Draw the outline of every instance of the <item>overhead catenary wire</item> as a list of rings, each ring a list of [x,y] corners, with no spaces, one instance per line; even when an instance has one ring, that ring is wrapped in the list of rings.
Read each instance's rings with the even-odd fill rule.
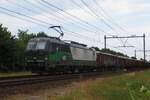
[[[36,18],[34,18],[25,14],[23,14],[19,12],[14,11],[3,7],[0,7],[0,9],[4,9],[3,10],[11,12],[24,17],[29,18],[33,20],[38,21],[41,23],[47,24],[52,26],[53,24],[48,23],[44,21],[40,20]]]
[[[25,0],[25,1],[26,1],[27,0]],[[28,2],[29,2],[29,1],[28,0]]]
[[[95,17],[95,15],[94,15],[88,10],[83,7],[75,1],[74,0],[70,0],[70,2],[71,2],[75,5],[81,9],[85,12],[92,16],[93,17]]]
[[[116,33],[119,33],[115,30],[117,29],[115,29],[110,25],[103,19],[96,13],[95,12],[90,6],[89,8],[89,6],[84,0],[80,0],[92,13],[99,19],[108,27],[113,31]],[[122,44],[123,42],[123,41],[118,39],[120,41],[121,41]],[[109,33],[109,35],[110,35],[110,34]]]
[[[80,34],[76,32],[74,32],[68,29],[64,28],[63,27],[64,30],[77,35],[79,36],[83,36],[84,35]],[[103,44],[103,42],[95,40],[92,40],[98,42],[102,44]],[[84,36],[86,39],[92,39],[87,36]]]
[[[90,29],[85,26],[85,27],[82,25],[73,23],[73,21],[70,22],[65,24],[69,24],[69,23],[76,26],[77,27],[86,31],[87,31],[97,34],[99,32],[96,32]],[[63,23],[65,19],[60,17],[61,16],[59,16],[52,14],[51,16],[56,16],[54,17],[58,19],[55,19],[55,21],[62,22],[63,20]],[[29,1],[26,0],[24,1],[34,6],[40,10],[42,11],[46,11],[41,7],[40,7],[34,4]],[[63,14],[59,12],[59,14],[63,16]],[[45,5],[43,5],[40,3],[43,7]],[[25,7],[23,8],[27,10]],[[48,17],[49,17],[49,16],[45,16]],[[31,9],[30,10],[31,12]],[[51,9],[50,8],[50,10],[51,10]],[[32,10],[32,12],[33,12],[33,11]],[[44,16],[43,15],[43,17],[44,17]],[[65,16],[64,15],[64,17],[65,17]]]
[[[96,13],[95,12],[90,6],[89,8],[89,5],[83,0],[79,0],[93,13],[99,20],[100,18],[100,22],[101,21],[108,27],[113,31],[116,32],[118,32],[110,25],[103,19]]]
[[[96,13],[95,12],[92,8],[90,8],[88,4],[83,0],[79,0],[92,12],[95,16],[97,16],[98,19],[99,17],[102,22],[103,20],[103,23],[115,32],[118,33],[114,28],[110,25],[103,19],[101,19],[101,17]],[[118,39],[120,41],[121,41],[122,44],[123,42],[123,41]],[[101,13],[101,15],[102,15],[102,14]],[[107,19],[107,18],[106,17],[106,19]],[[110,34],[109,33],[109,35],[110,35]]]
[[[44,0],[39,0],[46,4],[60,11],[61,11],[75,19],[80,21],[98,30],[107,34],[108,33],[98,27],[92,24],[91,24],[87,21],[83,20],[80,18],[74,15],[73,15],[66,11],[48,2]]]
[[[20,17],[16,16],[12,14],[6,13],[8,12],[0,11],[0,13],[4,13],[3,14],[11,16],[21,20],[26,21],[30,23],[31,23],[44,27],[44,28],[48,26],[32,21],[33,20],[31,20]]]
[[[108,19],[106,18],[109,22],[110,20],[110,23],[111,23],[115,25],[127,34],[129,34],[129,32],[117,23],[116,23],[113,21],[111,21],[112,20],[112,17],[107,14],[105,10],[101,5],[101,4],[98,3],[97,0],[93,0],[93,1],[97,6],[107,17],[111,19],[111,20]],[[105,16],[104,15],[104,17],[105,17]]]
[[[43,26],[43,27],[46,27],[46,26],[48,27],[47,25],[53,25],[48,23],[45,23],[45,21],[42,21],[42,20],[36,20],[32,18],[30,16],[24,16],[24,14],[21,13],[18,13],[18,12],[12,10],[9,10],[9,9],[5,9],[6,8],[0,7],[0,9],[2,9],[9,12],[11,12],[21,16],[29,18],[29,19],[24,19],[25,18],[18,17],[14,15],[1,11],[2,13],[9,15],[9,16],[15,17],[22,20],[25,20],[26,21]],[[39,23],[35,22],[34,21],[37,21],[41,23],[42,22],[42,23],[47,24],[47,25],[39,24]],[[86,38],[86,39],[89,39],[89,37],[87,38],[87,36],[84,36],[80,34],[80,36]],[[90,41],[92,40],[92,38],[90,38],[91,40]],[[31,19],[30,21],[29,19]],[[74,32],[76,34],[75,32]],[[34,20],[34,21],[33,20]],[[72,32],[73,33],[73,32]],[[79,34],[78,34],[79,35]]]
[[[36,13],[37,14],[42,13],[36,10],[32,9],[31,9],[22,5],[17,3],[10,0],[6,0],[7,2],[15,5],[28,11],[32,13]],[[46,18],[50,18],[55,20],[59,20],[58,19],[54,19],[54,18],[50,16],[45,15],[40,17]],[[40,9],[40,8],[39,7],[39,9]]]
[[[18,5],[18,6],[23,8],[29,11],[34,13],[35,11],[30,10],[32,9],[27,9],[27,8],[21,5]],[[81,35],[81,34],[76,33],[76,34]],[[90,39],[92,38],[87,37]],[[89,29],[88,31],[90,31]],[[84,37],[86,37],[85,35]],[[94,41],[96,41],[95,39]],[[7,1],[8,1],[9,0],[7,0]],[[57,21],[58,21],[58,20],[57,19]],[[74,23],[73,22],[73,24],[74,24]],[[72,33],[73,33],[73,32],[72,31]],[[82,36],[83,36],[83,35],[82,34]]]
[[[25,14],[11,10],[8,9],[3,7],[0,7],[0,9],[4,9],[3,10],[11,12],[16,14],[17,15],[22,16],[29,19],[31,20],[29,21],[33,20],[39,22],[43,24],[51,25],[53,25],[49,23],[38,19],[36,18],[34,18]],[[36,23],[35,22],[35,24],[36,24]]]
[[[134,35],[132,34],[131,34],[125,29],[120,25],[112,20],[112,17],[109,15],[107,13],[103,7],[102,7],[100,3],[99,4],[97,0],[92,0],[99,9],[97,11],[101,10],[100,11],[100,14],[109,22],[117,27],[125,33],[123,34]],[[124,44],[122,40],[121,39],[122,44]],[[109,18],[104,17],[107,16]],[[102,11],[103,13],[104,14],[101,13]],[[130,44],[129,43],[129,45],[130,45]]]
[[[66,13],[67,14],[71,15],[72,16],[76,18],[78,18],[78,20],[82,21],[83,22],[81,19],[79,19],[77,16],[71,15],[70,13],[66,12],[64,10],[52,4],[51,4],[48,2],[44,0],[40,0],[46,4],[50,5],[52,7],[55,8],[61,11]],[[113,30],[113,28],[107,24],[106,22],[107,26],[109,26]],[[103,31],[102,32],[106,33],[106,32]],[[107,33],[108,34],[108,33]]]

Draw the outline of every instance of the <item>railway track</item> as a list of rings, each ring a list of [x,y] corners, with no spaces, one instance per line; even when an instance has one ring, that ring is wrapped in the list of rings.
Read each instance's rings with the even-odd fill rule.
[[[115,72],[109,72],[105,73],[107,72],[92,72],[88,73],[74,74],[55,75],[47,75],[39,76],[41,75],[26,76],[16,77],[0,78],[0,87],[14,86],[21,85],[32,84],[44,82],[53,81],[64,80],[75,79],[79,79],[83,78],[81,79],[92,77],[107,75],[107,73],[114,73]],[[125,71],[127,72],[122,72],[125,73],[129,73],[134,71]],[[138,71],[140,71],[139,69]]]
[[[24,77],[21,77],[23,78],[19,77],[17,79],[17,77],[10,79],[12,78],[4,79],[0,80],[0,87],[13,86],[21,85],[32,84],[44,82],[53,81],[62,80],[71,79],[78,78],[81,76],[79,74],[75,74],[69,75],[70,74],[66,75],[57,75],[53,76],[55,75],[51,76],[46,75],[44,76],[32,76],[26,77],[28,76]]]
[[[91,77],[95,77],[97,75],[101,75],[104,73],[98,72],[92,72],[88,73],[74,74],[56,75],[48,75],[41,76],[39,75],[29,76],[15,77],[6,79],[8,78],[0,78],[0,87],[16,86],[20,85],[33,84],[44,82],[53,81],[63,80],[76,79],[83,79]]]

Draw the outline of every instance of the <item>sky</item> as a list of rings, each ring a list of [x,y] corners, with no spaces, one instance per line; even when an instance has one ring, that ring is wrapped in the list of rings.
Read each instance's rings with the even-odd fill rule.
[[[90,47],[92,46],[96,46],[100,48],[104,48],[104,35],[109,36],[129,36],[133,35],[142,36],[145,32],[146,38],[146,50],[150,50],[150,44],[149,46],[150,38],[150,19],[149,21],[150,15],[150,0],[0,0],[0,22],[3,26],[8,27],[8,30],[12,32],[12,35],[17,35],[18,29],[25,30],[29,29],[29,33],[45,32],[50,36],[59,36],[59,34],[49,27],[53,25],[60,25],[64,33],[62,40],[70,40],[75,41],[86,44]],[[107,48],[109,48],[119,52],[122,52],[130,56],[134,56],[134,51],[143,49],[143,38],[135,38],[133,39],[107,39]],[[137,52],[137,58],[143,58],[143,52]],[[150,52],[146,52],[146,58],[150,61]],[[127,46],[134,46],[129,48],[119,48],[124,45]]]

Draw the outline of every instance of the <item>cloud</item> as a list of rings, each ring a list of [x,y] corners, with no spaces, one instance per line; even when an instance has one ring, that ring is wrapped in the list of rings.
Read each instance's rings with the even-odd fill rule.
[[[8,4],[7,0],[1,0],[0,3],[0,5]]]
[[[149,11],[150,5],[150,3],[145,3],[145,1],[141,2],[143,1],[133,0],[114,0],[116,1],[112,0],[106,0],[102,2],[103,1],[96,0],[99,1],[100,6],[101,5],[106,9],[112,14],[118,14],[116,13],[120,14],[131,13],[137,12],[141,12],[146,10]]]
[[[83,20],[89,21],[89,22],[97,20],[95,19],[96,18],[90,15],[90,14],[86,12],[82,9],[78,8],[73,8],[75,9],[69,9],[65,11],[73,15],[78,17],[79,18]]]
[[[100,6],[102,6],[107,13],[113,18],[111,20],[110,17],[106,17],[105,20],[108,19],[118,23],[118,24],[124,28],[128,31],[137,35],[141,35],[143,31],[144,32],[147,32],[146,36],[150,36],[150,27],[149,29],[150,23],[148,22],[150,14],[150,2],[149,2],[145,0],[96,0],[98,1]],[[26,0],[29,2],[26,2],[18,0],[8,0],[13,2],[29,8],[35,10],[36,10],[40,13],[33,13],[25,10],[13,4],[9,3],[5,0],[1,0],[0,3],[1,6],[6,7],[13,10],[18,12],[23,13],[34,18],[45,21],[47,23],[49,23],[55,25],[60,25],[74,32],[76,32],[82,35],[84,35],[103,42],[103,37],[105,33],[102,33],[98,30],[98,34],[99,32],[100,34],[95,35],[95,34],[86,30],[79,28],[80,26],[88,29],[93,31],[97,31],[97,29],[93,28],[90,26],[86,25],[72,17],[57,9],[51,8],[53,9],[47,8],[48,5],[44,7],[36,0]],[[83,9],[87,9],[82,3],[80,0],[75,1],[82,6],[81,7],[81,8],[75,5],[69,1],[67,0],[47,0],[48,2],[53,4],[74,16],[76,16],[82,20],[87,21],[87,22],[96,26],[106,31],[111,33],[113,31],[107,27],[103,22],[98,21],[99,19],[90,15],[89,13],[84,11]],[[46,28],[50,26],[48,24],[45,28],[35,24],[17,19],[13,17],[7,16],[9,15],[0,14],[0,18],[1,22],[4,26],[8,27],[8,29],[14,33],[19,29],[28,29],[32,32],[44,31],[51,34],[50,35],[55,34],[52,32],[50,33],[50,31]],[[75,37],[71,34],[65,33],[65,39],[68,39],[77,41],[82,43],[82,42],[91,46],[94,45],[101,47],[104,45],[81,37],[81,36],[76,35],[80,38]],[[95,12],[101,16],[100,12],[100,8],[99,11],[97,6],[92,1],[92,0],[90,0],[87,2],[92,9],[95,9]],[[111,41],[113,42],[108,41],[108,46],[109,44],[114,45],[118,44],[121,42],[116,40],[117,41]],[[130,48],[131,49],[125,51],[131,55],[132,55],[134,50]],[[44,9],[43,10],[43,11],[39,9],[32,5],[33,4],[34,4]],[[128,35],[126,34],[119,34],[120,30],[116,28],[117,32],[119,30],[118,35]],[[142,46],[137,46],[140,44],[136,44],[138,49]],[[116,26],[108,22],[107,20],[108,24],[109,24],[116,27]],[[32,4],[27,3],[32,1]],[[128,43],[133,43],[133,40]],[[150,48],[148,45],[146,49]],[[150,41],[150,39],[147,39],[147,41]],[[127,26],[126,28],[123,26]],[[108,35],[110,34],[105,34]]]
[[[21,20],[17,18],[9,16],[4,14],[0,14],[0,18],[1,22],[0,23],[9,28],[10,31],[15,32],[17,31],[15,30],[22,29],[28,29],[32,27],[36,27],[38,25],[22,20]],[[15,34],[14,32],[13,34]]]

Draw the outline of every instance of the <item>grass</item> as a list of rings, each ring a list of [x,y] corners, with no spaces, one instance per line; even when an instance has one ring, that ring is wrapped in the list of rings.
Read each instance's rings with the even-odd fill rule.
[[[15,77],[19,76],[32,75],[32,73],[30,72],[12,72],[2,73],[1,71],[0,76],[1,77]]]
[[[85,81],[87,82],[82,82],[77,86],[73,87],[67,91],[64,92],[66,93],[60,96],[57,96],[49,98],[49,100],[150,100],[150,71],[143,71],[145,72],[140,72],[128,74],[116,76],[114,76],[102,79],[91,80]]]

